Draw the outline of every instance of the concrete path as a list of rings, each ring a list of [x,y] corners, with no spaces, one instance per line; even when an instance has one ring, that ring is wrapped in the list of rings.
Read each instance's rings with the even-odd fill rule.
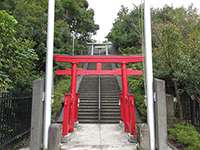
[[[128,137],[126,133],[124,133],[121,127],[117,124],[79,124],[78,128],[76,130],[70,137],[68,143],[63,144],[61,149],[64,150],[136,150],[136,144],[131,143],[128,141]]]

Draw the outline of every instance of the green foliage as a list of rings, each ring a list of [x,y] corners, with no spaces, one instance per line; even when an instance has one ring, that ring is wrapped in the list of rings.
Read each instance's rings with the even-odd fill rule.
[[[157,9],[153,11],[153,30],[154,36],[153,34],[154,52],[153,50],[154,56],[154,72],[156,76],[165,79],[169,79],[176,78],[179,84],[179,88],[181,88],[191,95],[199,93],[200,82],[199,81],[199,71],[200,66],[198,62],[200,57],[199,53],[200,47],[199,43],[200,31],[200,21],[199,16],[196,9],[195,10],[192,6],[187,9],[183,8],[175,8],[166,6],[162,9]]]
[[[3,0],[0,3],[1,16],[0,25],[0,58],[1,56],[0,65],[0,90],[7,90],[11,88],[30,88],[32,80],[39,76],[44,72],[45,68],[46,47],[47,27],[47,23],[48,1],[34,0],[29,1],[25,0],[16,0],[18,1],[11,0],[7,1]],[[76,35],[75,44],[75,50],[77,49],[78,53],[81,53],[80,49],[82,50],[90,39],[91,35],[95,34],[95,33],[98,28],[94,21],[94,13],[92,9],[90,9],[86,0],[56,0],[55,31],[55,40],[54,44],[55,48],[55,53],[67,54],[71,54],[72,44],[72,33]],[[59,68],[63,66],[56,64],[55,67]]]
[[[200,149],[200,135],[196,129],[191,125],[190,124],[186,124],[178,123],[180,124],[176,124],[174,128],[170,128],[169,131],[169,139],[185,146],[184,150],[196,150]]]
[[[94,23],[94,12],[91,8],[90,10],[89,7],[87,0],[80,0],[76,1],[72,0],[60,0],[61,5],[63,6],[61,10],[60,8],[59,14],[66,14],[64,15],[65,16],[61,15],[58,17],[61,18],[65,20],[69,23],[70,27],[70,31],[74,31],[77,35],[80,34],[76,37],[82,40],[91,40],[89,39],[91,35],[91,34],[95,33],[99,26]]]
[[[121,51],[123,53],[134,54],[141,53],[142,37],[142,31],[143,19],[141,19],[143,15],[143,11],[142,10],[143,6],[137,7],[135,6],[133,10],[134,11],[129,12],[128,8],[122,6],[122,7],[119,13],[118,12],[118,17],[113,25],[113,27],[111,31],[108,35],[108,40],[112,42],[117,51]],[[129,50],[132,49],[132,51],[126,51]]]
[[[138,112],[140,116],[140,119],[144,122],[148,121],[147,120],[147,109],[145,101],[145,96],[144,98],[145,93],[144,88],[144,76],[140,77],[129,77],[129,86],[131,90],[132,94],[133,93],[135,97],[135,104]],[[137,69],[142,70],[143,67],[142,64],[133,64],[128,66],[133,69]]]
[[[127,47],[129,48],[119,49],[119,52],[124,55],[126,55],[129,56],[127,55],[140,54],[141,52],[141,48],[133,47]]]
[[[129,77],[129,87],[131,88],[131,92],[134,94],[135,98],[135,104],[138,112],[140,116],[140,119],[144,122],[148,121],[147,120],[147,108],[145,103],[144,90],[144,78],[142,77],[137,78],[133,77]]]
[[[35,68],[34,61],[38,59],[37,55],[33,49],[32,49],[34,45],[32,41],[26,39],[18,38],[16,30],[17,24],[17,22],[15,18],[7,13],[6,11],[0,11],[0,58],[1,56],[0,63],[0,90],[3,91],[18,85],[22,88],[28,84],[30,84],[30,79],[33,78],[34,71],[33,71]]]
[[[75,45],[75,50],[80,46],[84,45],[91,40],[91,36],[97,32],[95,31],[99,29],[99,26],[95,24],[94,19],[94,11],[91,9],[89,9],[89,6],[87,1],[85,0],[80,0],[76,1],[72,0],[60,0],[56,2],[56,20],[61,20],[68,24],[68,28],[69,32],[75,35],[76,42]],[[72,37],[70,33],[71,40],[68,41],[68,44],[69,43],[67,48],[69,49],[73,49],[69,45],[72,45]]]
[[[163,79],[167,81],[171,81],[175,78],[178,82],[178,88],[184,90],[190,95],[199,94],[200,90],[199,88],[200,86],[200,65],[198,61],[200,60],[200,18],[198,13],[196,9],[191,6],[187,9],[182,7],[178,8],[174,8],[169,6],[165,6],[164,8],[156,9],[152,9],[152,24],[153,54],[153,58],[154,76]],[[124,55],[129,55],[141,53],[141,48],[143,48],[143,20],[143,5],[137,7],[136,6],[130,11],[126,8],[122,7],[115,22],[111,31],[108,35],[108,39],[113,43],[116,49]]]
[[[57,114],[60,110],[62,105],[62,102],[64,102],[64,98],[65,92],[66,94],[69,89],[70,85],[70,78],[65,78],[67,77],[63,78],[62,78],[58,80],[54,89],[54,100],[52,108],[52,119],[55,119]]]
[[[95,34],[96,30],[98,29],[98,25],[95,24],[94,19],[94,13],[92,9],[90,9],[86,0],[76,0],[78,1],[70,0],[56,0],[55,31],[55,48],[57,53],[71,54],[72,36],[72,31],[76,36],[76,47],[81,47],[78,45],[86,45],[86,42],[90,41],[91,35]],[[45,65],[46,48],[47,24],[48,1],[34,0],[29,1],[25,0],[9,1],[4,1],[4,0],[0,2],[0,9],[5,10],[9,12],[17,19],[18,23],[16,30],[18,36],[23,39],[27,39],[34,42],[34,49],[39,57],[39,59],[36,63],[38,71],[44,71]]]

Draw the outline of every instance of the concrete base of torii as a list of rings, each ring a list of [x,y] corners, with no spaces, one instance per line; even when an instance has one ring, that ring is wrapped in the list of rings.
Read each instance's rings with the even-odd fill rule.
[[[68,138],[67,143],[63,143],[61,147],[62,150],[110,150],[136,150],[136,143],[130,143],[128,139],[129,139],[128,134],[124,133],[123,128],[120,127],[119,124],[79,124],[75,132],[71,134]]]

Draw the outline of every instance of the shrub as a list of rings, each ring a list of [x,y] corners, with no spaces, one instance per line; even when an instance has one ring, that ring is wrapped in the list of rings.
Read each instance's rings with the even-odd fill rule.
[[[131,88],[131,92],[133,93],[135,98],[135,102],[136,108],[140,116],[140,118],[142,122],[146,122],[147,120],[147,107],[146,107],[144,95],[145,95],[144,88],[144,81],[143,77],[137,78],[133,77],[129,77],[129,87]]]
[[[175,127],[169,129],[169,139],[178,143],[179,144],[183,145],[184,146],[184,150],[200,150],[200,134],[198,132],[192,125],[188,124],[179,123],[175,125]]]
[[[54,100],[52,108],[52,120],[55,120],[57,114],[60,110],[62,106],[62,102],[64,102],[64,97],[65,93],[69,90],[70,84],[70,80],[69,76],[68,78],[64,77],[66,78],[60,78],[62,79],[58,80],[55,86],[54,93]]]

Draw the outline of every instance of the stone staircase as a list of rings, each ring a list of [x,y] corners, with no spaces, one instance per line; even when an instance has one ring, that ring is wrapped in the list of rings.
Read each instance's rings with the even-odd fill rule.
[[[104,123],[119,123],[120,117],[119,99],[119,93],[120,91],[115,77],[105,76],[106,77],[101,77],[101,112],[100,110],[101,122]]]
[[[80,97],[79,111],[78,115],[79,123],[119,123],[120,118],[119,99],[119,92],[120,92],[116,77],[106,76],[99,77],[97,76],[84,76],[79,89]],[[111,65],[109,64],[104,64],[102,69],[111,69]],[[95,64],[89,64],[87,69],[95,69]],[[99,111],[99,80],[100,78],[100,107],[101,109]]]
[[[99,84],[98,77],[94,77],[92,76],[90,77],[84,77],[81,83],[79,91],[80,95],[80,99],[79,108],[78,117],[79,123],[98,123],[98,97],[99,89],[98,82]]]

